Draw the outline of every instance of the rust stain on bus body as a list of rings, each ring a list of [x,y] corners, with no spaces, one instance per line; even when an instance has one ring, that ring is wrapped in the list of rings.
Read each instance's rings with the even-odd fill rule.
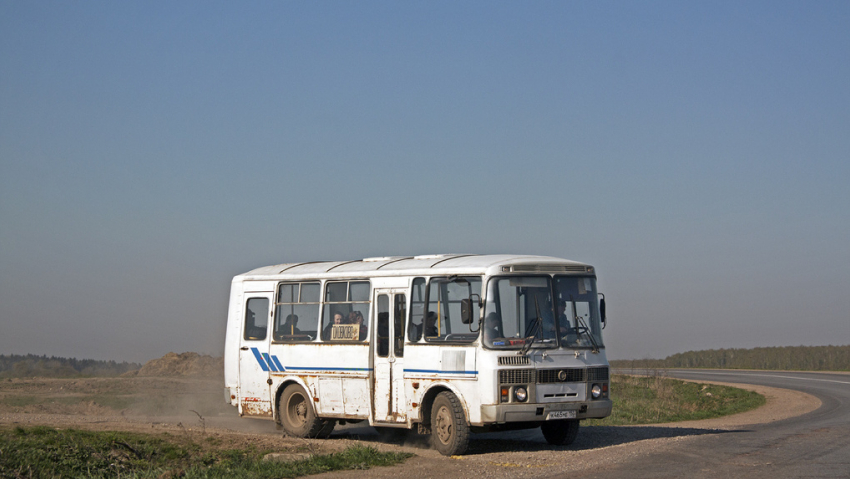
[[[242,416],[259,416],[263,417],[272,415],[271,407],[270,403],[266,401],[257,402],[247,401],[243,401],[242,404]]]
[[[324,378],[338,379],[357,378],[366,380],[370,377],[363,372],[349,371],[333,371],[335,372],[320,375],[310,374],[312,375],[294,374],[290,372],[278,372],[269,374],[277,379],[287,378],[300,380],[302,387],[309,391],[314,408],[318,414],[320,395],[318,389],[319,379]],[[344,405],[339,411],[321,414],[321,417],[331,419],[342,419],[354,421],[359,421],[369,419],[367,407],[359,408],[359,412],[346,412]],[[362,391],[344,389],[343,395],[346,401],[350,401],[354,404],[371,404],[368,388]],[[252,404],[252,410],[261,412],[251,415],[271,416],[272,412],[256,406]],[[273,387],[280,391],[283,387],[281,382],[276,382]]]

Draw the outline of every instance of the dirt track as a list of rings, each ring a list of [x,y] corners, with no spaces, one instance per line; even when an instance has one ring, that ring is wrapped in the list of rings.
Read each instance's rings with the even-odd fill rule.
[[[317,477],[353,477],[367,474],[371,477],[542,477],[567,472],[574,476],[653,450],[657,451],[705,434],[720,434],[752,424],[774,421],[814,410],[821,404],[817,399],[804,393],[759,386],[736,386],[754,390],[768,397],[767,405],[754,411],[712,420],[645,426],[609,427],[582,427],[576,442],[568,447],[552,447],[547,444],[538,430],[473,435],[469,452],[461,458],[447,458],[428,448],[427,438],[415,435],[387,438],[381,437],[371,427],[359,425],[340,426],[328,440],[307,440],[283,437],[271,421],[238,418],[235,409],[225,404],[220,379],[154,378],[133,377],[105,379],[16,379],[0,381],[0,427],[31,425],[100,430],[120,430],[181,435],[199,442],[204,440],[231,447],[255,447],[260,450],[285,452],[308,451],[323,453],[338,451],[356,442],[368,444],[382,450],[408,451],[416,455],[401,466],[326,474]]]

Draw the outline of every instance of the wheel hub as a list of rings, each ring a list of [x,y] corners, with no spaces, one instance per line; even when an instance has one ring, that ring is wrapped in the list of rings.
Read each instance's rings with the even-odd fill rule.
[[[290,418],[293,423],[297,423],[300,425],[306,422],[307,418],[307,408],[305,400],[301,397],[296,395],[291,398],[289,405]]]
[[[446,444],[450,441],[452,434],[452,429],[450,413],[446,407],[439,409],[435,422],[435,426],[438,437],[442,443]]]

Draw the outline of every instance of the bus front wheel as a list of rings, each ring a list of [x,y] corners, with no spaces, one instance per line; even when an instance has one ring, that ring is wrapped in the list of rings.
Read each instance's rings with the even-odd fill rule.
[[[431,420],[432,444],[441,454],[449,456],[461,454],[465,452],[468,446],[469,436],[469,428],[465,418],[464,412],[459,400],[452,392],[444,391],[437,395],[432,405]]]
[[[291,384],[284,389],[280,398],[279,405],[281,424],[288,435],[305,438],[305,437],[314,438],[322,436],[327,426],[326,422],[316,417],[308,396],[302,387],[296,384]]]
[[[552,445],[569,445],[573,443],[577,436],[579,429],[579,420],[575,419],[569,420],[556,420],[544,422],[541,426],[542,433],[547,442]]]

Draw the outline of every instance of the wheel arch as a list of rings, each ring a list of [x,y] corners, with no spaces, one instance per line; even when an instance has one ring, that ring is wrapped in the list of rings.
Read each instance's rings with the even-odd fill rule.
[[[420,415],[419,419],[422,424],[428,426],[431,424],[431,410],[435,399],[441,392],[448,391],[455,395],[459,402],[462,408],[466,422],[469,423],[470,417],[467,403],[463,395],[449,383],[436,383],[429,387],[424,394],[420,403]]]
[[[280,399],[285,389],[290,385],[294,384],[300,386],[305,392],[308,398],[308,402],[313,411],[313,414],[318,417],[317,411],[314,404],[314,399],[309,387],[307,386],[306,381],[299,377],[287,377],[277,385],[274,394],[274,400],[272,405],[273,409],[273,417],[275,422],[278,426],[282,425],[279,404]]]

